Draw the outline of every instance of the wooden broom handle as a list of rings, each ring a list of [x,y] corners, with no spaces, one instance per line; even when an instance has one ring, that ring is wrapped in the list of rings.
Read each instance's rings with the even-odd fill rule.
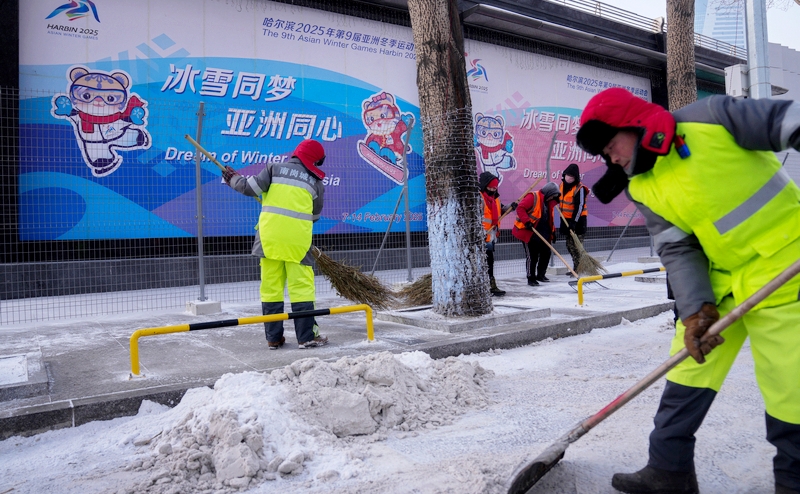
[[[222,171],[225,171],[225,167],[211,154],[205,149],[195,140],[189,135],[185,133],[185,139],[195,146],[195,148]]]
[[[198,151],[205,156],[222,171],[225,171],[226,169],[216,158],[205,149],[195,140],[189,135],[185,134],[185,138],[192,144],[193,144]],[[261,204],[261,200],[257,197],[250,196],[260,204]]]
[[[556,207],[558,210],[560,216],[563,222],[568,223],[568,221],[563,214],[559,206],[556,206]]]
[[[522,201],[525,196],[526,195],[541,181],[543,177],[539,177],[531,186],[526,189],[516,202],[518,203]],[[510,213],[512,209],[510,207],[506,212],[502,213],[502,214],[498,220],[498,223],[506,216]]]
[[[563,222],[567,224],[568,227],[568,221],[563,214],[560,208],[561,207],[556,206],[556,207]],[[574,231],[573,232],[574,234]]]
[[[579,277],[575,271],[569,267],[568,263],[564,259],[550,243],[550,242],[546,241],[542,235],[534,228],[532,230],[555,254],[564,264],[567,268],[573,275],[577,280]]]

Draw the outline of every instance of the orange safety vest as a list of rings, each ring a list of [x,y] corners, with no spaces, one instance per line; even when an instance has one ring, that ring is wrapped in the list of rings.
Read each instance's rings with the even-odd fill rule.
[[[525,211],[535,224],[542,216],[542,211],[543,201],[540,197],[539,191],[532,193],[534,198],[534,204],[532,208]],[[526,226],[517,215],[515,221],[514,226],[521,230],[526,229]],[[553,224],[552,211],[551,212],[551,228]]]
[[[484,216],[482,222],[484,230],[486,233],[485,242],[487,243],[494,242],[497,237],[497,228],[494,228],[492,222],[492,212],[485,200],[484,201]],[[497,197],[494,204],[497,212],[496,216],[499,220],[501,213],[501,205],[500,198]]]
[[[576,191],[580,189],[584,189],[584,203],[578,216],[588,216],[587,203],[589,193],[589,188],[581,184],[573,187],[565,194],[564,191],[564,186],[563,182],[560,186],[561,198],[559,207],[565,218],[570,219],[575,219],[575,208],[574,199]]]

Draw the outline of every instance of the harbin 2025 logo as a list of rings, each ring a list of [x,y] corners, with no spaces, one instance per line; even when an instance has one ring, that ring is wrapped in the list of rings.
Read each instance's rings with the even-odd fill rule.
[[[151,137],[147,130],[147,102],[134,93],[130,93],[131,77],[123,71],[117,71],[110,73],[97,70],[93,71],[83,66],[72,66],[67,73],[67,94],[58,94],[53,97],[51,113],[55,118],[69,120],[73,128],[76,142],[80,149],[84,160],[94,176],[103,177],[110,175],[119,168],[123,161],[117,150],[129,151],[139,149],[149,149],[151,142]]]
[[[73,0],[55,8],[45,19],[50,19],[55,17],[62,13],[71,21],[86,17],[91,13],[97,22],[100,22],[97,9],[94,3],[90,0],[81,0],[77,1]]]

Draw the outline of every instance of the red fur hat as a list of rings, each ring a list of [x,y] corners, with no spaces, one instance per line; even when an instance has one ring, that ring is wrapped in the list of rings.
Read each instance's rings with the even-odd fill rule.
[[[325,178],[325,173],[317,167],[322,166],[326,156],[323,146],[318,141],[311,139],[305,139],[297,146],[293,153],[303,164],[307,169],[320,179]]]
[[[325,154],[323,146],[318,141],[311,139],[305,139],[296,148],[293,153],[293,155],[298,157],[303,163],[306,166],[321,166],[316,163],[325,158]]]
[[[599,93],[590,99],[581,115],[581,127],[576,136],[576,140],[581,148],[593,155],[599,155],[610,140],[621,128],[636,128],[642,130],[641,147],[659,155],[666,155],[669,151],[676,129],[676,122],[671,113],[659,105],[644,100],[621,88],[611,88]]]

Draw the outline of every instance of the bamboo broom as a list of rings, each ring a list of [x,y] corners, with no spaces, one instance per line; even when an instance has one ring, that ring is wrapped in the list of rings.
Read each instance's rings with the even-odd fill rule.
[[[395,297],[375,276],[363,273],[356,267],[332,259],[315,246],[311,246],[310,251],[321,273],[330,281],[331,285],[340,296],[353,302],[366,304],[380,310],[386,309],[393,304]],[[226,168],[188,134],[184,136],[200,152],[219,168],[224,171]],[[260,204],[259,198],[253,197]]]
[[[577,274],[590,275],[597,275],[608,272],[607,271],[600,261],[589,254],[584,248],[577,235],[573,230],[568,228],[574,244],[578,250],[578,262],[575,271]],[[568,225],[568,221],[563,214],[560,208],[558,208],[559,214],[563,222]]]

